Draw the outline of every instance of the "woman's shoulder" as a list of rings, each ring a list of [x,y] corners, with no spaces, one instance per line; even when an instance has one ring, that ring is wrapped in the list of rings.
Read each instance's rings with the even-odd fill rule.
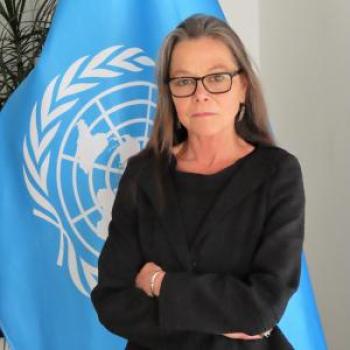
[[[146,147],[137,153],[129,157],[127,160],[125,171],[128,177],[135,179],[145,176],[153,176],[156,168],[157,170],[160,164],[168,160],[169,162],[169,158],[164,154],[160,154],[160,156],[156,155],[153,149]]]
[[[269,159],[278,163],[278,162],[285,161],[299,162],[299,161],[296,155],[282,146],[274,144],[259,144],[260,148],[264,150],[264,152],[265,156],[269,158]]]
[[[289,177],[293,178],[296,176],[302,178],[302,169],[301,164],[298,158],[295,154],[281,146],[277,145],[262,145],[261,148],[264,149],[264,161],[271,165],[274,170],[274,172],[284,179]]]
[[[153,153],[150,149],[146,148],[145,148],[138,152],[138,153],[134,154],[127,159],[126,170],[131,174],[135,174],[141,171],[154,157]]]

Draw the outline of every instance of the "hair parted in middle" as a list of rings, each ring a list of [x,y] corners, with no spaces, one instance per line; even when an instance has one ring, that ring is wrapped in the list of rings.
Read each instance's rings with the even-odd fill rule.
[[[157,63],[157,73],[158,97],[155,120],[151,136],[146,148],[153,151],[156,156],[165,155],[170,155],[173,146],[183,141],[187,138],[187,132],[185,128],[177,128],[177,115],[168,84],[169,74],[172,55],[174,49],[177,43],[186,40],[198,39],[202,37],[208,37],[222,41],[229,49],[238,68],[240,68],[247,82],[247,92],[246,96],[244,117],[239,121],[235,117],[235,123],[234,127],[238,135],[248,142],[255,143],[275,144],[274,138],[270,130],[266,106],[262,91],[261,86],[244,46],[239,37],[227,23],[215,17],[201,14],[197,14],[189,17],[182,22],[172,31],[166,37],[160,50],[159,57]]]

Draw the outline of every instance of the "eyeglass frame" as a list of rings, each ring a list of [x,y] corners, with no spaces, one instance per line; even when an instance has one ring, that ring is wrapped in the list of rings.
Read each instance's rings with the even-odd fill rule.
[[[202,84],[206,91],[212,94],[218,94],[225,93],[231,90],[232,86],[232,79],[236,76],[243,72],[243,68],[239,68],[233,72],[217,72],[208,74],[201,77],[197,77],[185,76],[176,77],[168,78],[166,82],[169,86],[169,90],[172,96],[178,98],[183,98],[193,96],[196,92],[198,85],[198,83],[199,79],[202,83]],[[218,92],[213,92],[208,89],[204,83],[204,79],[210,76],[214,76],[220,74],[228,74],[231,78],[230,82],[230,86],[227,90]],[[192,93],[188,95],[182,96],[178,96],[173,94],[170,87],[170,82],[176,79],[184,79],[182,78],[194,79],[195,83],[195,87]]]

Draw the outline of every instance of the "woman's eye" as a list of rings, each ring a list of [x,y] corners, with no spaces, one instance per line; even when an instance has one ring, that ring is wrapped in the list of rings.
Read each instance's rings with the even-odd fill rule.
[[[184,78],[180,78],[182,79],[177,79],[175,80],[175,84],[178,86],[187,86],[193,84],[193,83],[192,79]]]
[[[212,75],[208,77],[209,82],[221,82],[225,80],[225,75],[223,74],[214,74],[216,75]]]

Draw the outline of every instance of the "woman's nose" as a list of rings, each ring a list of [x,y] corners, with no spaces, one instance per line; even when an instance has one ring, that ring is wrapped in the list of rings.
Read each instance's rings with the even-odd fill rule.
[[[195,91],[194,96],[196,99],[207,99],[209,94],[209,93],[205,88],[202,81],[200,80],[197,81],[197,86]]]

